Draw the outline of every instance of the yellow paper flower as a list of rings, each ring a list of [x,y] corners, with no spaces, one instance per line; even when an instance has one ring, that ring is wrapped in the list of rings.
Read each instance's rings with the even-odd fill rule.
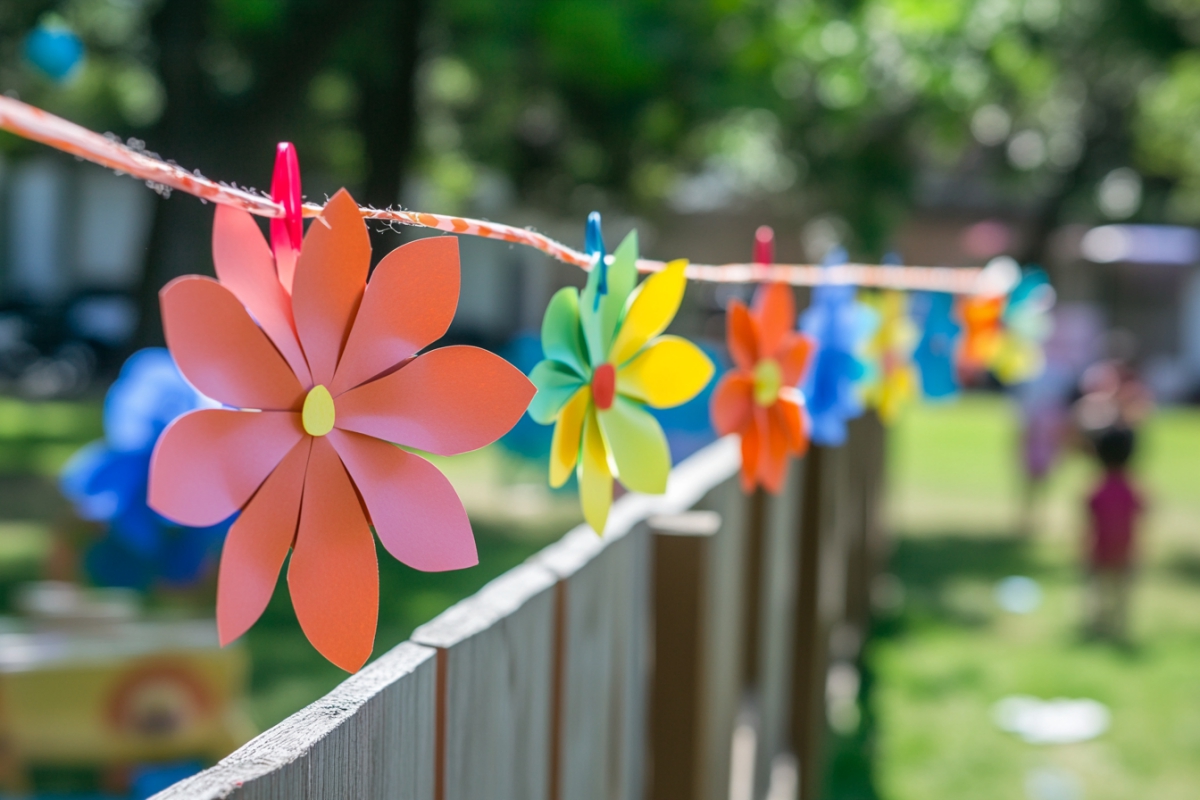
[[[864,400],[868,406],[875,408],[880,418],[885,424],[889,424],[897,418],[901,410],[917,395],[917,376],[912,360],[919,334],[908,313],[908,295],[894,290],[865,294],[862,300],[878,315],[878,325],[873,336],[867,341],[866,352],[872,370],[863,388]]]

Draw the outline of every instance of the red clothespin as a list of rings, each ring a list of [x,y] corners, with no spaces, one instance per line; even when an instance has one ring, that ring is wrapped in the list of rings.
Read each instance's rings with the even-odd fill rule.
[[[757,265],[772,265],[775,259],[774,248],[774,232],[770,226],[763,225],[756,229],[755,236],[753,262]]]
[[[301,247],[303,234],[301,185],[298,158],[294,145],[288,141],[277,144],[277,151],[271,190],[271,199],[284,207],[286,216],[270,220],[271,243],[275,258],[278,278],[285,289],[290,295],[296,263]]]

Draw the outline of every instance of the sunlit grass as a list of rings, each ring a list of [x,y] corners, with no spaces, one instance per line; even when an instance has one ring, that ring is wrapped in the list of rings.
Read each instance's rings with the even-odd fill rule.
[[[1015,410],[1000,398],[968,398],[955,406],[917,409],[894,430],[890,442],[890,516],[896,535],[892,569],[904,584],[906,601],[897,617],[883,621],[869,656],[875,679],[874,701],[879,730],[876,770],[878,793],[883,800],[1024,798],[1029,771],[1050,766],[1075,775],[1089,800],[1147,797],[1170,800],[1195,797],[1200,780],[1200,552],[1200,413],[1180,409],[1161,413],[1145,429],[1134,474],[1153,504],[1143,528],[1143,552],[1134,602],[1132,647],[1122,648],[1083,640],[1079,628],[1083,601],[1079,564],[1083,520],[1082,499],[1096,471],[1081,455],[1069,455],[1050,482],[1038,532],[1029,542],[1013,534],[1019,491]],[[1091,697],[1108,705],[1113,715],[1111,731],[1092,742],[1065,746],[1032,746],[996,729],[990,715],[995,701],[1018,692],[1043,697]],[[1023,617],[1002,612],[991,597],[996,580],[1015,573],[1035,577],[1045,592],[1042,606]]]

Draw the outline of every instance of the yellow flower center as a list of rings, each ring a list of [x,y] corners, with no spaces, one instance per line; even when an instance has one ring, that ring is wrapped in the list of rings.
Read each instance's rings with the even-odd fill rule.
[[[783,380],[781,368],[774,359],[766,358],[758,361],[754,369],[754,398],[757,405],[767,407],[773,404],[777,399]]]
[[[327,388],[322,385],[316,385],[308,393],[303,404],[302,419],[304,430],[311,436],[323,436],[330,432],[334,426],[335,418],[335,408],[333,399]]]

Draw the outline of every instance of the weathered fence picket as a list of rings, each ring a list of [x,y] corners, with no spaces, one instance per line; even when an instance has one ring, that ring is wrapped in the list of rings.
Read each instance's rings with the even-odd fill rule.
[[[437,649],[439,679],[437,717],[440,725],[435,746],[435,800],[543,800],[549,796],[551,696],[549,691],[554,671],[554,576],[546,569],[531,563],[514,568],[416,630],[412,640]]]
[[[155,796],[155,800],[200,800],[210,798],[237,798],[241,800],[324,800],[328,798],[395,798],[405,800],[431,800],[434,796],[434,743],[435,733],[436,653],[433,649],[406,642],[389,651],[329,694],[258,737],[210,769],[176,784]]]

